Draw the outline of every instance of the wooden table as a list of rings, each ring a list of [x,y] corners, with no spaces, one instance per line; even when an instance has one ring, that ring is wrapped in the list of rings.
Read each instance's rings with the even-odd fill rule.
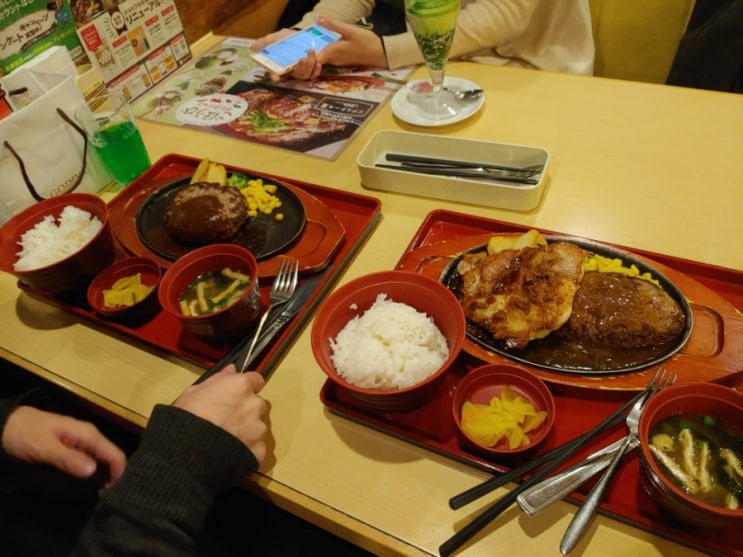
[[[140,126],[153,161],[173,151],[377,197],[382,201],[382,220],[340,281],[394,266],[424,218],[432,209],[445,208],[743,270],[743,97],[739,95],[453,62],[447,73],[473,80],[486,90],[485,108],[471,119],[430,133],[544,147],[551,152],[549,183],[540,205],[532,212],[522,213],[365,190],[360,183],[355,157],[374,133],[385,128],[421,131],[396,120],[387,104],[336,161],[331,162],[228,138],[141,121]],[[318,396],[326,377],[313,360],[308,325],[271,376],[262,394],[272,403],[271,423],[275,445],[272,459],[256,477],[256,489],[286,509],[376,553],[386,555],[436,555],[438,546],[502,491],[456,512],[447,507],[448,498],[485,478],[482,472],[327,412]],[[198,377],[202,369],[99,328],[19,292],[11,275],[0,275],[0,356],[73,392],[136,428],[144,425],[154,404],[170,402]],[[564,501],[529,519],[514,506],[459,554],[464,555],[558,555],[559,541],[576,507]],[[696,555],[696,551],[601,515],[575,552],[590,555]],[[209,37],[196,50],[209,44]]]

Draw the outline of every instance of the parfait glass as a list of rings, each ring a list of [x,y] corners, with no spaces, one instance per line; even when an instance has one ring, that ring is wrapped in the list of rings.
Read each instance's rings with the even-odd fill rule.
[[[417,105],[421,116],[434,120],[450,118],[458,113],[463,108],[450,92],[443,89],[445,70],[457,22],[460,5],[460,0],[405,0],[406,19],[413,32],[426,64],[430,76],[432,88]]]

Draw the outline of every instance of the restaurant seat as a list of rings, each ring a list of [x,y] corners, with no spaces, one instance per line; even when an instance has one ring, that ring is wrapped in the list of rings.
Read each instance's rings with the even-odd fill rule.
[[[656,83],[665,83],[675,56],[680,41],[685,31],[696,0],[589,0],[592,17],[593,32],[596,49],[594,72],[596,76]]]
[[[201,0],[175,0],[176,7],[183,25],[187,40],[191,44],[212,30],[215,34],[237,37],[252,38],[260,37],[276,29],[279,19],[288,0],[273,0],[269,1],[253,0],[210,0],[207,5]]]

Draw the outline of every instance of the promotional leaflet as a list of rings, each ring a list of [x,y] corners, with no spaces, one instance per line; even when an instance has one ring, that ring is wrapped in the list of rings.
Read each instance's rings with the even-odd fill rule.
[[[90,60],[100,71],[110,92],[123,93],[129,100],[139,97],[191,59],[191,52],[183,31],[183,27],[173,0],[125,0],[101,12],[78,28],[77,33]]]
[[[43,0],[0,0],[0,76],[9,73],[53,46],[60,45],[67,48],[76,66],[87,65],[89,61],[76,33],[76,25],[69,3],[61,0],[50,2]]]
[[[105,10],[123,2],[125,0],[69,0],[72,12],[76,22],[80,25],[86,22]]]
[[[253,60],[250,46],[253,40],[229,37],[224,39],[199,58],[192,61],[133,104],[134,113],[141,118],[177,126],[193,126],[206,131],[328,159],[335,159],[363,125],[401,86],[385,78],[407,78],[413,68],[403,68],[394,72],[368,67],[325,67],[321,76],[309,81],[286,79],[274,84],[266,69]]]

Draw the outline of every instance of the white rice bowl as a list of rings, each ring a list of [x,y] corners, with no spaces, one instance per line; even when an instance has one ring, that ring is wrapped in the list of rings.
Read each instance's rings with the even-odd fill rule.
[[[378,295],[374,303],[366,312],[351,319],[330,343],[332,351],[331,359],[339,376],[357,387],[379,390],[394,390],[407,388],[423,381],[434,374],[450,356],[447,341],[430,316],[406,304],[392,301],[383,293]]]
[[[97,217],[82,209],[70,205],[63,208],[57,223],[52,215],[46,216],[32,228],[23,234],[19,243],[21,250],[16,254],[20,257],[14,264],[14,271],[27,271],[41,268],[58,262],[77,252],[93,239],[102,226],[102,222]]]

